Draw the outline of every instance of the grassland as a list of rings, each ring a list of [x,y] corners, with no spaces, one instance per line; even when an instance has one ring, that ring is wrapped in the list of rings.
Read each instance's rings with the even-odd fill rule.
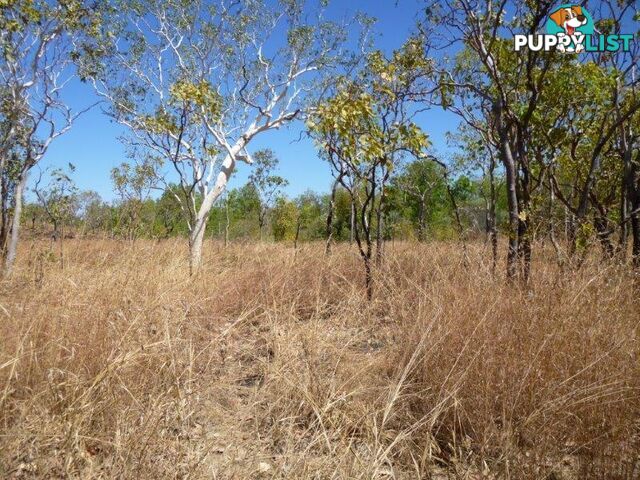
[[[640,287],[627,268],[590,259],[578,272],[562,272],[543,252],[534,259],[534,279],[529,289],[518,288],[491,274],[488,249],[481,243],[470,245],[468,266],[464,266],[457,244],[389,244],[385,264],[376,274],[375,301],[365,301],[362,268],[354,249],[342,244],[326,259],[321,245],[304,245],[298,250],[275,244],[205,245],[206,265],[195,278],[189,278],[186,246],[180,241],[124,243],[113,240],[68,240],[64,271],[46,243],[24,241],[15,275],[0,284],[0,478],[416,479],[420,478],[627,479],[640,477]]]

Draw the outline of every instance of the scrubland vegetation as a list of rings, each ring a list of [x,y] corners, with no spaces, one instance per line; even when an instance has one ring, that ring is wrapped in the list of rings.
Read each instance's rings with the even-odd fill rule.
[[[403,39],[399,22],[383,36],[369,10],[388,15],[377,0],[358,13],[328,0],[0,0],[0,478],[449,479],[640,479],[640,87],[637,1],[603,0],[559,7],[555,1],[417,0]],[[92,178],[92,156],[51,160],[50,146],[89,114],[102,133],[101,121],[113,123],[114,138],[101,138],[99,149],[121,141],[124,158],[110,159],[112,192],[78,188],[75,169]],[[283,140],[266,140],[277,129],[314,148],[318,158],[299,158],[301,172],[313,161],[325,167],[325,183],[292,199],[288,185],[304,181],[289,163],[279,164]],[[574,44],[547,52],[531,46],[515,50],[514,37],[558,30]],[[578,48],[591,33],[603,48]],[[246,183],[236,181],[238,168],[246,169]],[[411,8],[389,0],[388,9]]]
[[[71,239],[64,271],[42,241],[25,241],[13,279],[1,283],[0,418],[1,432],[0,475],[4,478],[363,478],[436,478],[629,479],[638,476],[640,391],[638,279],[617,264],[590,257],[580,271],[568,276],[557,268],[548,244],[534,262],[536,274],[529,287],[521,289],[492,276],[485,243],[470,244],[466,268],[456,243],[389,243],[386,260],[377,276],[376,298],[370,303],[364,295],[360,261],[354,249],[341,244],[325,259],[323,243],[305,244],[296,252],[290,244],[205,244],[206,262],[197,276],[188,277],[188,251],[181,240],[122,242]]]

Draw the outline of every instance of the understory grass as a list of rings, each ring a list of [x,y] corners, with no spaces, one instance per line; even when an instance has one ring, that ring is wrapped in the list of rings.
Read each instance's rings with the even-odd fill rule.
[[[432,479],[633,479],[640,478],[640,288],[629,268],[591,258],[577,271],[560,270],[544,247],[535,249],[532,283],[527,289],[505,282],[502,263],[493,277],[489,248],[480,242],[469,246],[466,266],[459,245],[453,243],[389,243],[384,264],[375,272],[375,301],[367,302],[363,287],[363,269],[354,247],[338,244],[329,258],[323,255],[323,244],[305,244],[297,251],[285,244],[205,244],[205,264],[197,276],[189,278],[186,245],[180,240],[126,242],[76,239],[66,242],[64,270],[46,242],[24,242],[15,274],[0,284],[0,478]]]

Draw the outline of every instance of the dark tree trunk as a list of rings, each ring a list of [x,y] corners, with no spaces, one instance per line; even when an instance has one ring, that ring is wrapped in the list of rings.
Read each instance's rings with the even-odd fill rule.
[[[9,207],[9,197],[8,184],[6,181],[5,176],[0,174],[2,177],[2,191],[0,201],[0,210],[1,208],[0,217],[0,252],[3,258],[6,253],[7,243],[10,225]]]
[[[615,249],[613,244],[611,240],[612,230],[609,228],[607,218],[601,215],[596,215],[594,219],[594,226],[599,240],[603,249],[605,256],[610,259],[614,257],[615,253]]]
[[[518,238],[518,256],[520,261],[522,280],[525,284],[529,284],[531,265],[531,256],[532,252],[531,245],[530,219],[531,205],[531,185],[529,172],[527,162],[523,160],[525,155],[522,151],[520,154],[521,158],[522,172],[520,180],[520,188],[519,197],[521,201],[519,209]]]
[[[3,155],[0,159],[0,255],[4,260],[6,253],[7,243],[10,225],[9,208],[10,208],[9,201],[9,178],[5,171],[6,159]]]
[[[329,255],[331,252],[331,247],[333,235],[333,224],[335,205],[335,200],[337,189],[341,178],[337,178],[334,182],[332,187],[329,205],[329,210],[327,215],[326,226],[326,238],[325,255]]]
[[[356,227],[356,214],[355,201],[353,198],[351,202],[350,217],[350,244],[353,244],[354,240],[355,231]]]
[[[299,237],[300,232],[301,228],[301,219],[299,216],[296,223],[296,231],[294,241],[294,251],[297,253]]]
[[[627,256],[629,232],[629,217],[628,196],[627,169],[625,164],[625,170],[623,174],[621,191],[620,196],[620,232],[617,251],[622,261],[624,262]]]
[[[384,253],[384,213],[385,191],[385,186],[388,175],[385,171],[380,189],[379,201],[376,210],[376,219],[377,223],[376,228],[376,267],[381,265]]]
[[[519,205],[517,191],[517,171],[515,161],[513,157],[507,131],[505,126],[501,124],[499,128],[501,160],[505,168],[507,189],[507,199],[509,218],[509,238],[507,260],[507,279],[514,279],[517,275],[518,239],[519,217]]]
[[[631,227],[633,238],[632,256],[633,260],[633,266],[640,269],[640,216],[637,212],[631,215]],[[636,209],[640,208],[640,202],[638,202]]]
[[[496,218],[496,205],[495,170],[495,160],[492,153],[491,155],[489,167],[487,173],[489,184],[489,194],[486,201],[486,229],[487,239],[491,245],[492,253],[492,274],[495,275],[497,266],[498,244]]]

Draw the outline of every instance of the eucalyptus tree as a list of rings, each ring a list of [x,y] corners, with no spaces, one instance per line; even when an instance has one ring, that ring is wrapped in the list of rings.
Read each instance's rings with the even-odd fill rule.
[[[552,204],[557,198],[569,214],[567,225],[568,253],[560,255],[572,260],[577,249],[586,254],[587,241],[595,229],[609,257],[614,253],[610,238],[613,232],[609,211],[613,203],[617,203],[618,179],[621,169],[612,155],[613,147],[612,137],[616,129],[610,98],[611,92],[615,87],[615,74],[591,62],[580,65],[566,59],[548,71],[546,91],[539,101],[542,113],[532,118],[532,130],[535,134],[529,146],[532,155],[537,161],[538,169],[531,174],[538,177],[549,192]],[[596,206],[593,221],[589,220],[590,206]],[[551,204],[548,214],[553,218],[555,208]],[[576,96],[583,100],[578,104],[571,99]],[[549,228],[553,235],[553,224]]]
[[[111,170],[111,179],[115,190],[120,198],[120,206],[121,216],[126,230],[128,239],[132,241],[136,238],[140,222],[141,211],[144,206],[144,202],[149,199],[151,192],[157,187],[157,176],[158,162],[152,157],[148,157],[134,165],[123,163]]]
[[[520,33],[535,34],[542,29],[556,2],[552,0],[543,0],[535,2],[519,2],[483,0],[446,0],[441,2],[428,2],[426,10],[427,21],[424,27],[430,29],[432,41],[442,48],[454,50],[455,64],[446,63],[447,55],[440,72],[442,105],[458,114],[465,123],[482,134],[489,146],[497,151],[505,172],[509,215],[508,234],[507,275],[510,280],[519,276],[526,282],[530,276],[531,244],[530,218],[531,212],[531,192],[538,186],[532,183],[531,171],[533,167],[528,148],[532,137],[531,121],[539,106],[539,100],[544,91],[546,75],[556,56],[528,49],[521,52],[513,52],[513,41],[501,35]]]
[[[431,61],[425,57],[422,39],[413,38],[388,58],[379,50],[370,54],[363,69],[353,78],[345,78],[338,86],[335,95],[315,108],[308,122],[309,132],[316,141],[323,156],[330,164],[337,180],[348,192],[356,211],[353,233],[364,267],[367,298],[373,299],[373,241],[376,240],[376,262],[381,262],[383,248],[382,225],[386,186],[395,163],[405,154],[422,156],[429,143],[426,135],[414,121],[417,112],[415,108],[417,102],[430,94],[429,87],[433,70]]]
[[[410,209],[411,218],[416,224],[418,240],[422,242],[427,239],[429,226],[428,222],[435,212],[435,209],[446,203],[446,182],[441,168],[429,158],[420,158],[403,165],[400,171],[392,177],[391,185],[403,195],[401,204]]]
[[[442,105],[460,115],[464,122],[480,132],[489,147],[497,152],[505,171],[509,212],[509,247],[507,259],[507,274],[510,279],[520,275],[526,282],[529,277],[533,228],[534,198],[546,186],[556,198],[560,189],[549,185],[555,168],[554,155],[572,156],[571,149],[546,149],[541,147],[542,140],[563,134],[569,124],[590,123],[593,135],[574,130],[581,137],[580,146],[585,146],[585,154],[580,156],[580,169],[586,168],[586,173],[572,189],[576,196],[575,202],[570,202],[578,228],[585,228],[593,204],[602,218],[602,212],[594,198],[595,188],[616,133],[629,124],[640,106],[634,96],[635,86],[633,79],[637,56],[633,51],[614,54],[609,52],[577,57],[529,49],[514,52],[513,39],[514,34],[535,35],[545,29],[545,24],[556,3],[552,1],[524,2],[481,0],[446,0],[428,3],[426,28],[431,28],[433,42],[451,52],[455,59],[453,64],[445,62],[441,70]],[[605,0],[600,5],[598,32],[618,33],[632,24],[631,19],[637,12],[636,2]],[[579,65],[584,59],[602,64],[615,62],[611,78],[623,79],[624,87],[616,91],[593,76],[584,79],[577,71],[589,65]],[[599,98],[596,106],[565,86],[581,80],[589,96]],[[562,111],[554,106],[574,102],[573,112]],[[622,108],[619,112],[611,107],[617,97]],[[600,226],[606,236],[609,228]]]
[[[470,127],[464,123],[458,133],[449,135],[451,143],[460,148],[454,157],[458,167],[471,174],[479,170],[482,174],[482,181],[480,191],[484,201],[485,232],[492,249],[492,274],[496,271],[498,255],[498,230],[497,221],[498,183],[497,174],[498,164],[495,144],[491,141],[489,128],[484,130]]]
[[[239,162],[253,163],[248,150],[252,141],[265,132],[283,127],[298,117],[309,99],[322,93],[328,67],[348,56],[342,48],[346,31],[339,25],[323,18],[327,0],[308,2],[297,0],[224,0],[215,2],[206,0],[159,0],[137,1],[112,0],[109,21],[103,36],[108,60],[93,79],[96,92],[110,102],[109,115],[128,128],[127,142],[134,152],[151,154],[163,160],[177,179],[182,193],[175,196],[188,222],[191,272],[195,274],[201,262],[203,238],[211,209],[223,193]]]
[[[272,208],[276,199],[282,194],[282,189],[288,185],[288,181],[282,177],[273,174],[279,163],[279,161],[272,150],[268,149],[258,150],[254,155],[254,163],[252,172],[249,176],[249,181],[254,187],[258,194],[260,203],[258,211],[258,223],[260,239],[262,239],[268,213]]]
[[[74,122],[85,110],[74,111],[64,100],[64,93],[78,72],[73,63],[82,52],[89,53],[91,49],[84,39],[96,30],[100,20],[93,7],[83,0],[13,0],[0,2],[0,172],[2,178],[0,196],[2,200],[3,237],[9,236],[4,261],[4,274],[10,274],[16,256],[24,194],[29,172],[45,155],[53,141],[70,130]],[[12,212],[9,220],[8,208]]]
[[[52,170],[49,175],[49,180],[47,184],[42,184],[42,173],[36,181],[33,188],[33,192],[36,196],[40,204],[53,227],[52,240],[59,241],[60,255],[60,266],[64,269],[64,249],[65,225],[75,218],[75,214],[78,208],[78,200],[77,196],[79,192],[71,177],[75,169],[75,165],[69,163],[66,169],[59,168]]]
[[[615,127],[612,139],[621,169],[619,199],[619,250],[626,255],[629,232],[632,237],[632,253],[634,266],[640,267],[640,158],[638,154],[640,147],[640,134],[639,130],[640,120],[640,99],[638,89],[640,85],[640,77],[637,72],[640,61],[640,44],[637,40],[640,30],[637,25],[640,18],[640,7],[636,1],[602,0],[598,5],[596,14],[598,31],[607,34],[633,33],[636,37],[635,41],[631,42],[628,50],[623,49],[613,52],[593,55],[592,60],[605,69],[612,72],[615,78],[615,87],[608,91],[611,116]]]

